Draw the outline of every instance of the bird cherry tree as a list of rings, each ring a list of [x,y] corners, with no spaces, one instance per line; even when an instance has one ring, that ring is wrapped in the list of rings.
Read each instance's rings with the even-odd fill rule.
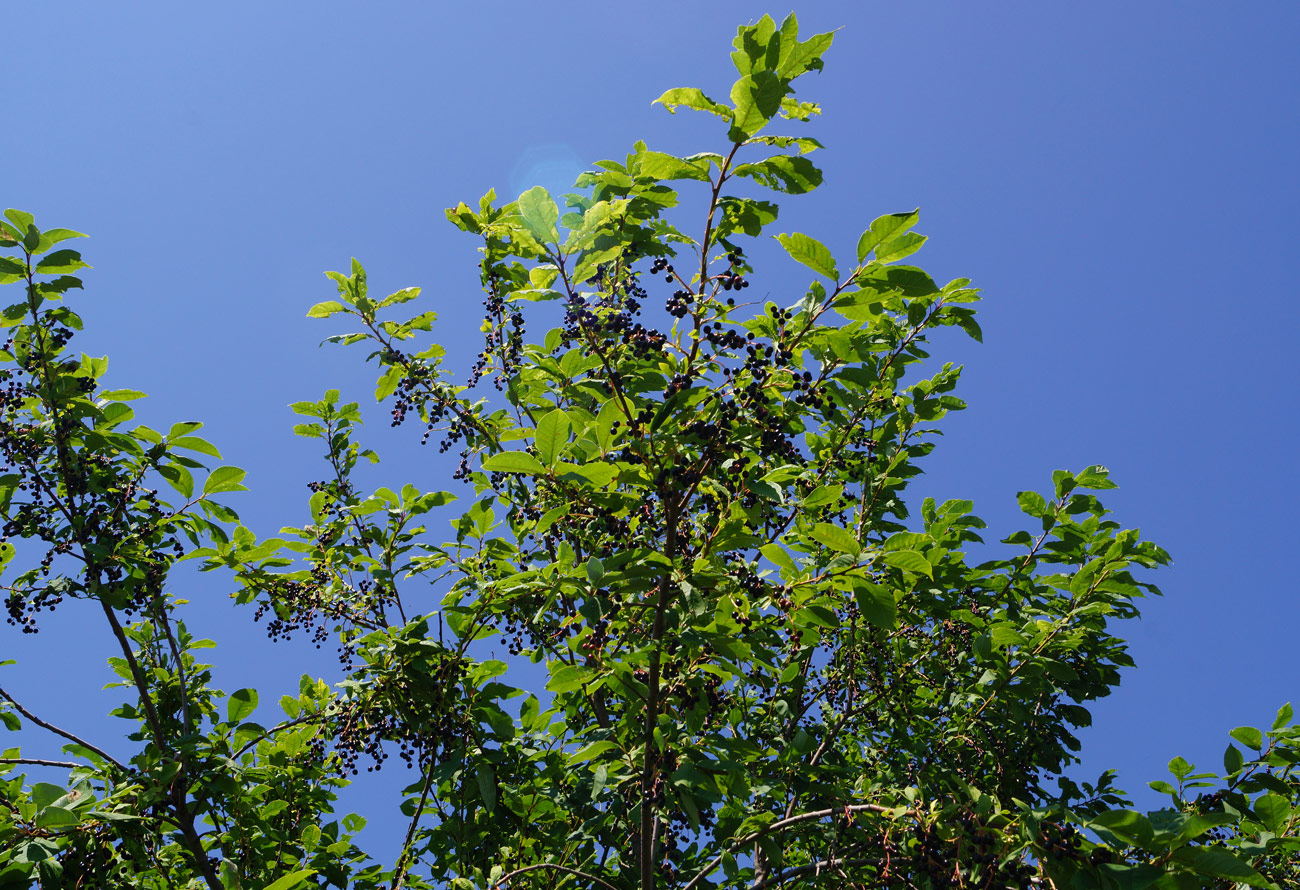
[[[0,759],[0,887],[262,888],[674,888],[1190,888],[1295,885],[1298,741],[1288,705],[1268,730],[1234,729],[1221,776],[1174,758],[1163,810],[1136,813],[1107,773],[1092,784],[1069,780],[1089,702],[1109,693],[1130,661],[1114,624],[1133,616],[1166,552],[1110,518],[1097,493],[1115,487],[1103,466],[1056,472],[1045,491],[1017,495],[1026,528],[1001,531],[992,547],[970,500],[912,501],[907,491],[956,397],[960,368],[930,359],[930,343],[955,333],[980,338],[970,281],[939,283],[907,260],[924,244],[915,211],[883,215],[857,233],[775,234],[781,249],[814,276],[802,293],[754,299],[782,198],[818,188],[817,139],[797,134],[821,109],[793,92],[796,79],[821,69],[832,34],[800,39],[795,16],[740,27],[731,56],[739,75],[725,102],[694,88],[669,89],[657,102],[717,118],[717,149],[679,158],[638,142],[624,159],[597,162],[560,206],[543,188],[448,209],[448,220],[480,241],[484,347],[467,379],[448,371],[417,287],[372,298],[362,264],[330,274],[339,292],[308,315],[350,323],[333,341],[367,346],[393,426],[422,425],[422,440],[459,459],[450,476],[364,490],[357,466],[379,458],[359,440],[362,410],[335,391],[292,406],[324,457],[303,524],[260,538],[225,503],[244,478],[185,422],[165,433],[132,423],[133,391],[100,388],[106,362],[69,350],[82,322],[67,302],[84,262],[59,244],[79,233],[37,228],[32,215],[10,210],[0,228],[0,282],[17,285],[0,370],[0,490],[9,624],[31,633],[54,607],[98,612],[126,701],[112,711],[132,727],[123,739],[97,743],[57,726],[0,687],[4,726],[32,730],[38,752],[9,748]],[[304,633],[339,647],[342,681],[308,677],[266,717],[254,689],[220,692],[179,609],[177,561],[190,558],[231,577],[235,596],[276,639]],[[359,816],[335,816],[335,792],[396,755],[413,777],[399,806],[406,825],[396,862],[378,863],[358,846]]]

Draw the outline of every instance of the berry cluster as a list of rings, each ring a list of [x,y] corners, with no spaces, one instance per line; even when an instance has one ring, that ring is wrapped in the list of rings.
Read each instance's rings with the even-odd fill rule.
[[[37,570],[26,583],[11,588],[5,599],[7,622],[29,633],[37,633],[36,615],[43,610],[53,610],[69,595],[105,596],[126,614],[144,610],[159,595],[170,563],[185,550],[173,527],[161,524],[166,512],[155,490],[143,487],[142,478],[149,470],[173,471],[160,464],[168,454],[163,446],[155,446],[139,462],[108,445],[97,445],[93,452],[86,441],[88,410],[84,398],[97,387],[94,377],[83,373],[80,361],[58,359],[74,331],[52,320],[50,311],[23,326],[4,345],[21,371],[0,370],[0,474],[12,481],[4,506],[0,546],[14,538],[39,540],[46,546]],[[74,554],[83,562],[84,585],[57,578],[47,582],[59,557]]]
[[[734,251],[727,255],[727,260],[731,268],[726,272],[716,276],[714,280],[718,282],[723,290],[740,290],[749,286],[749,281],[738,272],[736,267],[743,261],[739,253]]]
[[[632,250],[624,252],[619,262],[599,265],[593,276],[585,282],[599,288],[595,294],[572,292],[568,294],[562,331],[561,348],[566,350],[577,343],[589,347],[595,344],[606,350],[622,340],[632,329],[641,327],[634,320],[640,313],[647,294],[640,284],[638,274],[627,267],[636,256]]]
[[[483,282],[488,296],[483,302],[485,313],[482,329],[485,335],[485,347],[480,353],[472,369],[468,383],[469,388],[474,388],[486,372],[490,363],[495,359],[497,373],[494,379],[494,385],[498,391],[504,391],[505,381],[515,374],[521,365],[524,345],[524,318],[517,304],[507,305],[502,278],[507,271],[498,266],[481,264]]]
[[[363,754],[372,761],[366,772],[380,771],[390,755],[385,748],[385,742],[397,742],[399,756],[409,768],[450,754],[465,737],[470,727],[468,709],[470,692],[465,685],[467,667],[462,661],[448,653],[440,663],[427,673],[416,668],[416,664],[396,661],[380,666],[370,664],[355,673],[355,697],[337,706],[331,717],[334,744],[344,771],[356,775],[360,772],[359,761]]]
[[[1048,821],[1042,824],[1040,829],[1039,842],[1045,854],[1053,860],[1077,860],[1081,858],[1082,836],[1074,825],[1069,823],[1062,824]]]

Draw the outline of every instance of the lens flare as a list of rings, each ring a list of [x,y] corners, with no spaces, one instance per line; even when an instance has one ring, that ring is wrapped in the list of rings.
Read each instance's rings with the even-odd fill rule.
[[[564,209],[563,195],[579,191],[574,185],[575,178],[589,167],[568,144],[554,143],[527,147],[521,154],[512,169],[510,177],[512,199],[531,187],[541,185],[547,190],[560,206],[562,214]]]

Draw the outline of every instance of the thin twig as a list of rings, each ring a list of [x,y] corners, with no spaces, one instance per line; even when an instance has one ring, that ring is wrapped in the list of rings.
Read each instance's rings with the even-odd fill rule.
[[[234,752],[233,756],[238,757],[263,740],[268,738],[275,733],[281,730],[324,718],[323,714],[311,714],[278,724],[247,742]]]
[[[852,859],[841,858],[823,860],[807,865],[793,868],[751,886],[748,890],[761,890],[778,885],[792,879],[808,874],[816,873],[825,868],[840,868],[847,866],[876,864],[879,860],[872,858],[858,858]]]
[[[708,877],[726,856],[754,842],[765,835],[778,831],[795,824],[841,814],[846,815],[857,812],[867,812],[884,813],[893,812],[892,808],[874,804],[856,804],[802,813],[775,822],[739,839],[709,862],[682,890],[691,890]],[[783,876],[777,876],[771,881],[784,880]]]
[[[416,830],[426,804],[434,772],[434,758],[431,752],[428,764],[425,768],[425,777],[419,801],[414,811],[407,831],[402,850],[395,869],[396,875],[392,885],[392,890],[401,890],[402,885],[409,867],[408,861],[412,844]]]
[[[514,870],[502,876],[492,886],[492,890],[496,890],[513,877],[531,871],[541,869],[547,869],[558,871],[588,880],[608,890],[620,890],[616,886],[598,877],[570,867],[547,863],[539,863]]]
[[[181,650],[171,629],[165,604],[156,598],[153,604],[158,613],[157,620],[161,625],[177,668],[178,679],[180,683],[180,700],[182,715],[187,731],[191,728],[191,714],[189,704],[189,697],[188,680],[185,670]]]

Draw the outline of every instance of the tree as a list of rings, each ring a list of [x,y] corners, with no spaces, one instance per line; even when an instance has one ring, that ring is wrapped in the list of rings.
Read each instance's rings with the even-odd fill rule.
[[[86,263],[59,243],[80,235],[10,209],[0,227],[0,280],[23,294],[5,313],[0,429],[3,561],[29,565],[6,581],[9,624],[36,633],[40,612],[62,606],[102,612],[127,700],[111,712],[133,724],[129,759],[52,724],[0,687],[0,721],[62,737],[62,755],[7,749],[0,760],[0,886],[152,888],[436,887],[767,888],[779,886],[1173,888],[1295,885],[1298,737],[1287,705],[1269,730],[1236,728],[1221,777],[1174,758],[1168,808],[1139,815],[1105,774],[1093,785],[1068,780],[1088,702],[1109,693],[1130,661],[1112,623],[1133,617],[1165,552],[1112,520],[1094,492],[1115,487],[1102,466],[1054,473],[1050,490],[1017,495],[1028,524],[974,561],[984,527],[969,501],[908,503],[906,490],[946,413],[965,407],[953,393],[961,368],[929,361],[928,338],[948,326],[980,339],[970,281],[939,283],[905,260],[923,245],[915,211],[881,216],[860,235],[851,262],[805,233],[777,234],[784,251],[816,275],[803,296],[785,305],[746,302],[761,237],[779,216],[769,193],[800,195],[820,185],[813,137],[768,134],[768,125],[809,121],[820,109],[794,96],[792,82],[821,65],[832,34],[799,40],[795,17],[740,27],[732,54],[739,76],[725,104],[693,88],[670,89],[656,101],[719,118],[722,150],[678,158],[637,143],[623,162],[603,161],[579,178],[564,215],[541,187],[499,206],[494,194],[446,212],[454,226],[481,239],[485,348],[465,385],[443,369],[430,311],[396,319],[418,288],[372,299],[362,265],[332,274],[339,298],[312,307],[312,318],[345,318],[358,330],[329,339],[369,345],[394,426],[416,418],[461,460],[454,477],[466,499],[448,543],[426,528],[458,495],[409,485],[363,493],[353,481],[358,462],[378,458],[356,440],[362,412],[335,392],[295,405],[298,434],[321,442],[327,469],[309,497],[311,523],[260,540],[225,502],[244,478],[185,422],[164,433],[131,423],[135,391],[99,388],[106,361],[68,351],[82,322],[66,301]],[[346,679],[332,687],[310,676],[280,702],[284,719],[253,721],[258,693],[217,691],[168,578],[178,561],[193,558],[236,579],[236,596],[276,638],[304,631],[339,643]],[[334,791],[397,753],[414,772],[401,810],[410,820],[398,861],[374,863],[353,841],[364,820],[333,817]],[[547,300],[564,307],[560,324],[531,341],[528,323],[547,319]],[[545,671],[545,690],[509,682]]]

